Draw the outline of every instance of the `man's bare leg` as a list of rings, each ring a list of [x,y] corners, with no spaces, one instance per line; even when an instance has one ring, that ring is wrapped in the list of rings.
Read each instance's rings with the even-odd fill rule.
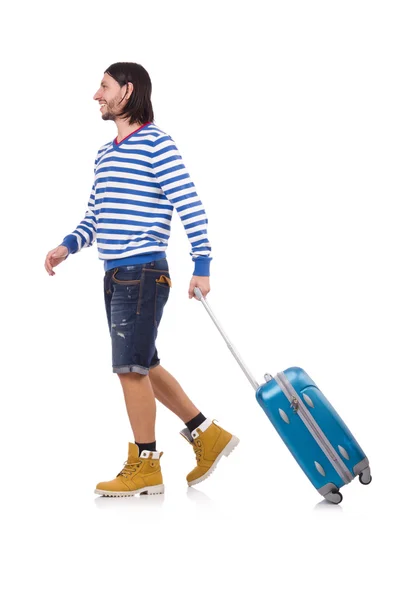
[[[199,409],[194,405],[175,378],[165,369],[160,364],[149,371],[149,375],[143,375],[136,373],[130,373],[118,374],[123,390],[127,411],[135,441],[141,443],[155,441],[156,398],[181,419],[185,424],[200,413]]]
[[[196,407],[186,394],[176,379],[165,369],[160,364],[149,371],[150,380],[155,397],[165,406],[178,416],[185,423],[189,421],[199,414],[200,410]]]
[[[123,388],[124,396],[128,415],[136,443],[145,443],[155,441],[155,429],[156,407],[155,397],[150,380],[148,375],[143,375],[133,372],[118,374]]]
[[[174,413],[181,418],[183,422],[187,423],[196,417],[205,419],[203,430],[198,429],[200,425],[196,427],[192,424],[197,434],[194,440],[188,440],[193,446],[197,443],[205,457],[205,461],[201,462],[200,458],[196,454],[197,465],[186,477],[189,486],[195,485],[205,479],[212,473],[221,457],[226,456],[238,445],[239,439],[231,433],[225,430],[213,421],[201,415],[199,410],[191,401],[175,378],[161,366],[159,365],[149,371],[150,378],[155,397]]]

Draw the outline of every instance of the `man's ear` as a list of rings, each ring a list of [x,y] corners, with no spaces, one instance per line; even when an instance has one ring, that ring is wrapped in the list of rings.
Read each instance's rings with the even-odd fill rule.
[[[127,85],[128,100],[129,100],[134,90],[134,87],[132,83],[130,82],[128,82]]]

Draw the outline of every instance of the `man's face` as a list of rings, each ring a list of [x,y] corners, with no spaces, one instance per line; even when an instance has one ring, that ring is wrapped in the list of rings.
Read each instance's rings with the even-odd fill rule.
[[[94,100],[99,102],[101,115],[103,120],[114,120],[120,114],[121,110],[127,101],[127,97],[123,98],[127,90],[127,86],[120,87],[118,83],[109,74],[105,73],[103,77],[99,88],[93,98]],[[128,97],[131,94],[127,94]]]

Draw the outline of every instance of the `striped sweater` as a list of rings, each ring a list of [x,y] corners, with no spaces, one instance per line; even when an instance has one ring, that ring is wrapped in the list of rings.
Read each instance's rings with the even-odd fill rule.
[[[194,263],[194,275],[209,276],[211,247],[207,235],[207,219],[205,211],[173,139],[150,121],[118,143],[116,138],[99,149],[95,162],[95,177],[85,216],[73,232],[65,237],[61,243],[73,254],[97,242],[99,258],[104,261],[105,272],[117,266],[137,264],[166,257],[166,251],[170,234],[174,206],[184,226],[191,248],[190,254]]]

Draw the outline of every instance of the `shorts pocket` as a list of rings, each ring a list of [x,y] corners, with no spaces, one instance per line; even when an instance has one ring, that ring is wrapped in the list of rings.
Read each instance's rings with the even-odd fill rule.
[[[158,326],[162,317],[164,307],[168,299],[170,291],[172,284],[170,277],[163,274],[156,280],[155,302],[154,313],[154,322],[158,328]]]
[[[116,268],[112,276],[112,282],[123,285],[138,285],[141,279],[136,276],[140,277],[140,271],[139,267],[131,269],[131,268]]]
[[[121,326],[126,329],[127,334],[130,331],[136,316],[138,314],[141,286],[141,281],[139,280],[135,283],[123,282],[123,285],[115,285],[111,301],[111,317],[112,327],[117,327]]]
[[[165,275],[161,275],[157,280],[156,278],[156,284],[165,285],[169,287],[172,287],[172,283],[170,278]]]

